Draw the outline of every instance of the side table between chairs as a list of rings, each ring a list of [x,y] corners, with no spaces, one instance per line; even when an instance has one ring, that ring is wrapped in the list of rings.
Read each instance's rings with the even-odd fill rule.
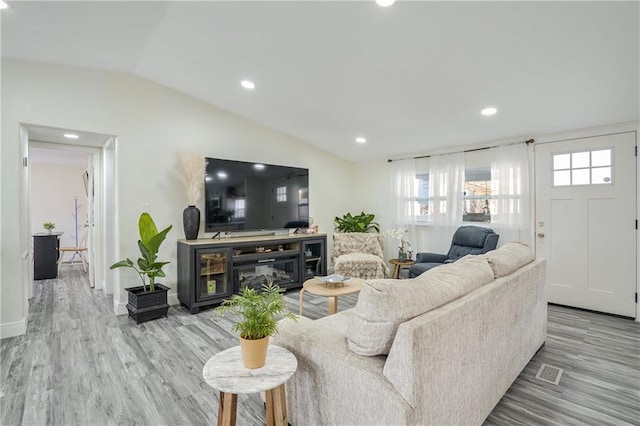
[[[262,367],[257,369],[248,369],[243,366],[240,346],[233,347],[217,354],[208,360],[203,369],[203,377],[210,386],[220,391],[217,424],[219,426],[231,426],[236,424],[237,402],[237,394],[254,393],[265,391],[267,426],[288,426],[284,383],[293,375],[297,368],[297,360],[291,352],[281,347],[274,345],[268,345],[266,364]]]
[[[409,267],[414,264],[415,260],[408,260],[402,261],[398,259],[392,259],[389,261],[393,266],[393,270],[391,276],[391,278],[395,279],[399,279],[400,277],[400,270],[404,267]]]

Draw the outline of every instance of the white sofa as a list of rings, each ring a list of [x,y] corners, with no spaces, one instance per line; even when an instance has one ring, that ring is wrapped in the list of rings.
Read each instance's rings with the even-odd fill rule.
[[[296,322],[283,320],[273,342],[292,351],[298,359],[298,369],[286,385],[289,422],[294,425],[465,425],[481,424],[546,339],[547,302],[544,294],[545,260],[537,260],[529,247],[519,243],[511,243],[484,255],[466,257],[452,264],[440,266],[410,280],[370,280],[365,283],[355,308],[314,321],[303,317]]]

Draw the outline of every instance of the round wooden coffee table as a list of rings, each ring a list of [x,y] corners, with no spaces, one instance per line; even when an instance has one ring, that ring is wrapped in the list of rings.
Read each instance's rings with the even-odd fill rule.
[[[344,281],[344,287],[333,288],[327,287],[326,283],[315,278],[313,278],[304,282],[303,287],[300,291],[299,302],[299,314],[303,315],[303,296],[305,292],[328,298],[328,315],[334,315],[337,311],[337,303],[338,296],[340,296],[357,293],[361,290],[364,280],[359,278],[354,278]]]

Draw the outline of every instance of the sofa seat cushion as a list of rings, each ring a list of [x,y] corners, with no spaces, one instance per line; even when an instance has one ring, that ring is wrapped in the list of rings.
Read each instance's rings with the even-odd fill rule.
[[[357,277],[365,279],[382,278],[385,276],[387,268],[383,259],[375,255],[364,253],[351,253],[347,254],[343,254],[335,259],[334,269],[336,273],[351,277]]]
[[[371,356],[388,354],[393,342],[398,326],[406,321],[461,297],[494,280],[494,273],[484,256],[468,256],[454,263],[432,269],[415,278],[406,280],[381,279],[365,281],[355,308],[355,314],[347,330],[347,336],[350,349],[357,354]]]
[[[530,246],[520,242],[510,242],[495,250],[489,252],[484,255],[492,269],[496,278],[512,274],[521,267],[535,260],[535,254]]]
[[[355,314],[354,308],[339,312],[335,314],[326,316],[319,319],[315,320],[318,324],[321,324],[326,327],[334,331],[343,335],[346,335],[347,329],[352,319]]]

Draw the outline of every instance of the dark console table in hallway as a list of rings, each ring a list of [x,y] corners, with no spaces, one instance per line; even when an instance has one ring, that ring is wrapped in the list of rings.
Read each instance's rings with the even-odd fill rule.
[[[57,278],[60,237],[63,233],[61,232],[56,232],[52,233],[39,233],[33,234],[34,244],[33,260],[34,262],[34,280],[49,279]]]

